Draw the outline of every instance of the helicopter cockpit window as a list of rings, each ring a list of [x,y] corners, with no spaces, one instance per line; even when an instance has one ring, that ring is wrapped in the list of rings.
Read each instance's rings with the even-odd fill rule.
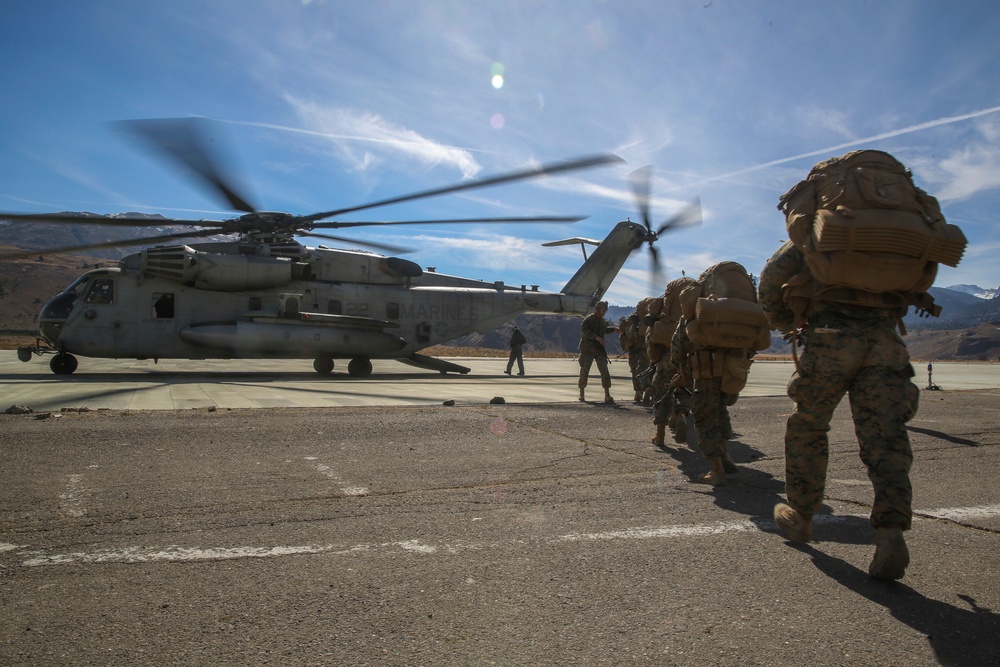
[[[159,319],[164,318],[169,319],[174,317],[174,293],[154,293],[152,299],[152,313],[153,317]]]
[[[387,319],[392,320],[398,320],[400,315],[400,308],[398,303],[386,303],[386,315]]]
[[[88,304],[114,304],[114,280],[111,278],[95,278],[91,283],[84,298],[84,302]]]

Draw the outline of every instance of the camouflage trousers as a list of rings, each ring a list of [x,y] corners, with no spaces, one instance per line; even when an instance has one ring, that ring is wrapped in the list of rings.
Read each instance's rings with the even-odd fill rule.
[[[672,414],[688,415],[691,396],[691,389],[689,385],[679,388],[674,388],[671,384],[672,379],[678,373],[677,368],[665,354],[657,363],[652,382],[654,405],[654,425],[667,425]]]
[[[650,365],[648,357],[645,351],[637,348],[628,352],[628,358],[633,388],[634,392],[640,392],[651,386],[647,375],[642,374]]]
[[[908,473],[913,459],[905,424],[916,412],[920,391],[910,380],[914,373],[903,341],[887,323],[855,322],[839,320],[811,327],[805,349],[798,361],[798,370],[789,383],[788,394],[797,405],[787,422],[785,441],[786,471],[786,489],[789,506],[810,517],[822,506],[829,455],[828,434],[830,421],[839,402],[847,394],[863,461],[874,489],[871,523],[874,527],[894,525],[909,529],[912,516],[912,491]]]
[[[607,390],[611,385],[611,379],[608,365],[609,363],[606,354],[591,354],[581,352],[579,359],[580,373],[578,385],[580,389],[584,389],[587,385],[589,380],[589,374],[592,364],[596,362],[600,375],[602,387]]]
[[[727,407],[734,402],[736,397],[722,391],[722,377],[717,377],[694,379],[694,390],[691,400],[691,410],[694,417],[699,446],[704,456],[709,459],[724,456],[726,452],[726,443],[733,433]]]

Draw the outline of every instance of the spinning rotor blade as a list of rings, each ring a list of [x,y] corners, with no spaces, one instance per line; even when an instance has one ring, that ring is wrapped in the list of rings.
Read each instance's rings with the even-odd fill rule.
[[[652,232],[649,211],[649,198],[652,169],[652,165],[647,165],[630,173],[629,178],[633,191],[637,207],[640,213],[642,221],[648,232]]]
[[[225,223],[221,221],[176,219],[160,217],[156,218],[120,216],[112,217],[85,217],[69,213],[43,214],[24,214],[0,212],[0,220],[4,220],[24,222],[40,222],[50,224],[81,224],[105,226],[156,227],[171,225],[184,225],[198,227],[213,227],[220,229]]]
[[[424,198],[507,183],[539,177],[545,175],[584,169],[611,163],[623,162],[622,158],[612,154],[604,154],[579,159],[567,162],[537,167],[484,179],[388,199],[348,208],[313,214],[302,218],[306,222],[318,221],[327,218],[367,209]]]
[[[651,293],[657,292],[662,282],[662,272],[658,251],[654,244],[662,233],[686,226],[701,224],[702,217],[700,199],[697,198],[659,226],[655,231],[652,227],[649,208],[650,186],[652,175],[652,167],[648,165],[628,174],[631,183],[637,206],[647,233],[646,239],[650,253],[651,269]]]
[[[364,246],[382,250],[391,254],[407,254],[414,251],[412,249],[403,247],[369,241],[360,241],[332,235],[302,232],[302,235],[312,238],[318,238],[347,243],[353,246]]]
[[[658,252],[654,245],[658,235],[652,228],[649,208],[650,186],[652,175],[652,165],[647,165],[630,173],[629,177],[638,210],[640,214],[642,223],[646,230],[646,239],[650,256],[650,293],[656,293],[662,281],[662,272],[659,259]]]
[[[114,124],[158,154],[169,158],[186,169],[214,195],[221,195],[232,210],[250,213],[257,211],[224,177],[218,166],[219,148],[209,149],[210,140],[205,139],[206,120],[197,118],[181,118],[177,119],[157,119],[122,121]],[[225,170],[229,174],[234,173],[231,167]]]
[[[689,226],[700,225],[702,221],[702,211],[700,203],[700,198],[696,197],[693,202],[689,204],[671,218],[664,222],[656,231],[657,236],[667,231],[678,229],[685,226]]]
[[[432,224],[475,224],[482,223],[486,224],[499,223],[573,223],[585,219],[586,216],[538,216],[534,217],[512,218],[476,218],[454,219],[422,220],[394,221],[327,222],[321,222],[310,225],[309,229],[330,228],[346,228],[368,226],[411,225]]]
[[[131,227],[160,227],[170,225],[193,227],[194,231],[127,240],[120,240],[0,254],[0,259],[7,259],[140,245],[179,239],[204,237],[218,234],[265,235],[290,239],[296,235],[310,236],[402,253],[410,250],[398,246],[310,234],[311,230],[369,226],[438,224],[539,223],[572,223],[584,218],[565,216],[541,216],[517,218],[471,218],[467,219],[351,222],[321,221],[326,218],[387,205],[589,168],[624,161],[616,155],[604,154],[521,170],[484,179],[383,200],[353,207],[303,216],[257,209],[234,183],[234,171],[226,165],[220,145],[209,131],[210,121],[203,118],[123,120],[113,124],[158,157],[166,157],[172,164],[181,166],[185,172],[214,196],[222,198],[231,210],[243,212],[242,216],[221,220],[200,220],[139,216],[88,217],[67,213],[43,214],[0,213],[0,219],[24,222]]]
[[[20,250],[16,252],[0,253],[0,260],[17,259],[58,254],[73,253],[79,251],[124,247],[142,245],[149,245],[155,242],[170,240],[202,237],[214,235],[219,233],[218,229],[193,231],[149,237],[111,241],[99,243],[87,244],[37,250]]]

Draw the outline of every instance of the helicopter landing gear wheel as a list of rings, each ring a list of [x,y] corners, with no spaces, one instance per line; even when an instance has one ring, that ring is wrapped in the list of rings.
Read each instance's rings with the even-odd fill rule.
[[[70,375],[78,368],[78,361],[73,355],[61,352],[55,355],[50,362],[50,368],[54,374],[61,375]]]
[[[348,372],[351,377],[370,377],[372,370],[372,366],[371,362],[368,358],[360,357],[356,357],[349,362],[348,367]]]
[[[330,374],[334,367],[334,361],[332,357],[326,356],[319,356],[314,360],[313,365],[315,371],[320,374]]]

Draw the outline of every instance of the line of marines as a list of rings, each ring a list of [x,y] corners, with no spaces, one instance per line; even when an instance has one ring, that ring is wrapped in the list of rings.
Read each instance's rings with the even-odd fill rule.
[[[652,407],[655,430],[651,443],[663,449],[668,429],[675,443],[687,443],[689,415],[693,420],[699,446],[710,468],[693,481],[721,487],[739,469],[726,450],[733,433],[728,411],[745,385],[755,353],[770,347],[770,330],[776,330],[791,344],[796,367],[787,389],[796,406],[787,420],[785,436],[786,502],[774,506],[774,521],[791,541],[805,543],[812,539],[813,516],[822,509],[829,455],[828,431],[836,407],[847,395],[861,455],[874,491],[870,522],[876,530],[875,554],[869,566],[870,577],[882,580],[902,579],[911,558],[903,535],[912,523],[912,491],[909,474],[913,459],[906,426],[918,408],[919,390],[904,342],[902,318],[912,304],[918,314],[941,314],[929,293],[939,263],[956,266],[967,243],[959,228],[945,222],[936,199],[914,185],[910,171],[887,153],[864,149],[816,164],[806,178],[780,198],[779,208],[785,215],[789,238],[767,262],[757,282],[737,262],[723,262],[705,271],[697,281],[685,277],[669,282],[662,296],[645,299],[618,327],[632,373],[634,402]],[[752,288],[736,288],[746,310],[727,322],[731,329],[712,329],[722,317],[714,309],[731,294],[715,291],[726,282],[719,275],[741,275]],[[739,334],[762,316],[764,335]],[[586,379],[581,374],[581,401]]]

